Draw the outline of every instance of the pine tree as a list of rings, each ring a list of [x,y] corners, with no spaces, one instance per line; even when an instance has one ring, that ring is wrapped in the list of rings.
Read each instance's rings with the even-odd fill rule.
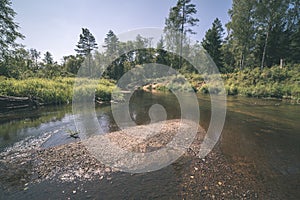
[[[182,59],[183,47],[185,41],[187,41],[186,38],[187,34],[195,34],[195,33],[192,29],[193,26],[196,26],[199,19],[193,17],[197,12],[197,11],[194,4],[191,4],[191,0],[178,0],[176,6],[172,7],[170,10],[168,18],[165,21],[165,27],[164,29],[166,45],[167,50],[174,52],[180,55],[178,66],[178,68],[181,68],[182,63]]]
[[[104,40],[105,45],[102,46],[105,48],[106,48],[106,55],[111,56],[116,55],[118,54],[119,46],[119,40],[112,30],[108,30],[110,31],[106,34],[106,38]]]
[[[80,38],[78,44],[75,46],[78,48],[74,50],[80,55],[84,55],[85,56],[90,55],[92,51],[98,48],[97,45],[95,38],[90,32],[87,28],[82,28],[82,34],[80,34]]]
[[[219,70],[223,72],[222,65],[222,52],[221,50],[223,39],[222,40],[224,30],[222,26],[221,21],[217,18],[213,21],[212,28],[211,28],[207,31],[204,38],[201,43],[203,47],[211,57],[215,63]]]
[[[92,54],[91,56],[92,51],[98,48],[97,45],[95,38],[90,32],[87,28],[82,28],[82,34],[80,34],[80,38],[78,44],[76,45],[77,49],[74,50],[78,53],[76,54],[86,57],[88,60],[87,64],[89,76],[92,76],[93,72],[92,73],[92,68],[94,68],[91,65]]]

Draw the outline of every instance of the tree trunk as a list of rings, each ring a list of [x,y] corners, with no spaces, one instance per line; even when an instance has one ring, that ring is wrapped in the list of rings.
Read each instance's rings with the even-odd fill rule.
[[[179,69],[181,69],[182,65],[182,55],[183,47],[184,31],[185,15],[185,0],[183,4],[182,17],[181,31],[180,40],[180,52],[179,65]]]
[[[261,63],[261,71],[264,67],[265,60],[266,54],[267,46],[269,34],[269,27],[266,34],[266,37],[263,51]]]
[[[240,69],[241,71],[244,67],[244,59],[245,61],[244,50],[241,54],[240,65]]]

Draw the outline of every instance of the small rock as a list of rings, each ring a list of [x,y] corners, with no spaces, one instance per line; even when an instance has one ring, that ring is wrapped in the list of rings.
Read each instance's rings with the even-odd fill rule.
[[[218,184],[219,185],[221,186],[222,184],[223,183],[219,181]]]
[[[196,167],[194,167],[195,171],[198,171],[198,168]]]
[[[190,176],[191,179],[194,179],[194,176]]]
[[[74,191],[71,193],[76,194],[76,190],[72,190]]]

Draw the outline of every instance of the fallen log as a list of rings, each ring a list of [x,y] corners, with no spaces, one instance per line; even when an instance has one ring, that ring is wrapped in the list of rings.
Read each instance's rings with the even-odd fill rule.
[[[36,98],[28,97],[24,97],[6,96],[0,95],[0,109],[15,109],[26,108],[37,107],[41,105],[42,105]]]

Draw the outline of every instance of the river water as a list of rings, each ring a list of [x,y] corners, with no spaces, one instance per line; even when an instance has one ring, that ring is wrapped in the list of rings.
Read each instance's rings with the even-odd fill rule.
[[[243,164],[251,164],[257,171],[257,177],[267,184],[275,185],[273,189],[281,188],[283,192],[290,193],[292,198],[299,195],[300,159],[300,106],[277,101],[238,97],[227,97],[227,115],[223,131],[220,140],[220,146],[223,153],[233,162]],[[75,139],[69,137],[69,133],[76,130],[71,106],[59,106],[57,107],[46,107],[35,110],[19,110],[0,114],[0,152],[12,146],[17,148],[25,141],[47,134],[51,137],[42,144],[43,149],[75,141]],[[104,183],[96,187],[86,188],[94,191],[98,189],[104,197],[119,198],[125,196],[117,196],[133,193],[138,193],[155,198],[156,194],[170,198],[177,190],[175,177],[180,175],[180,167],[173,166],[158,171],[147,177],[138,175],[129,180],[120,176],[117,184],[109,186]],[[180,118],[180,109],[179,104],[175,96],[169,93],[134,93],[130,101],[130,112],[135,115],[136,124],[146,124],[150,122],[148,111],[152,104],[159,104],[165,107],[168,119]],[[119,129],[115,123],[112,114],[110,104],[96,105],[96,112],[99,123],[104,132],[111,132]],[[42,182],[36,189],[33,188],[29,196],[17,192],[10,197],[18,198],[20,194],[24,198],[40,197],[60,198],[55,192],[60,186],[52,185],[52,189]],[[198,99],[200,111],[200,125],[207,130],[210,120],[210,113],[211,105],[209,96],[198,95]],[[39,187],[45,188],[49,187],[48,193],[38,194]]]

